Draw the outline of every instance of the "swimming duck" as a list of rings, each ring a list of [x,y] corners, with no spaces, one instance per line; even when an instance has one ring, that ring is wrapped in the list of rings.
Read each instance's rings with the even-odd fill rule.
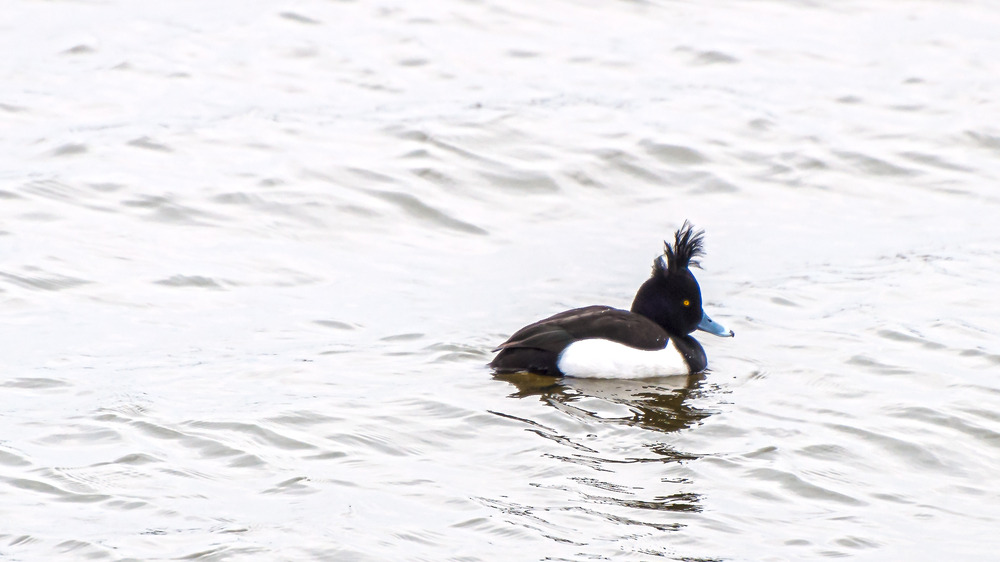
[[[734,333],[715,322],[703,311],[699,284],[690,270],[691,266],[699,267],[698,257],[704,255],[703,243],[704,231],[695,231],[690,222],[686,221],[676,232],[673,245],[664,240],[664,253],[654,260],[652,274],[639,288],[629,311],[598,305],[565,311],[521,328],[493,351],[498,353],[489,365],[496,373],[530,372],[538,374],[587,378],[640,378],[698,373],[708,367],[704,348],[690,334],[698,329],[722,337],[732,337]]]

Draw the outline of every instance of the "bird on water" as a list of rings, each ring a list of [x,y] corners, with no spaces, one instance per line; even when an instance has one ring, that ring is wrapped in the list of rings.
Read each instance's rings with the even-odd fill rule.
[[[639,287],[629,311],[606,306],[594,305],[565,311],[523,327],[495,349],[498,353],[489,365],[497,373],[528,372],[545,375],[591,378],[642,378],[696,373],[707,369],[707,358],[704,349],[691,333],[699,329],[721,337],[731,337],[735,334],[712,320],[703,310],[700,286],[689,268],[700,267],[698,258],[704,255],[704,233],[686,221],[675,233],[673,244],[664,240],[664,253],[654,260],[651,276]]]

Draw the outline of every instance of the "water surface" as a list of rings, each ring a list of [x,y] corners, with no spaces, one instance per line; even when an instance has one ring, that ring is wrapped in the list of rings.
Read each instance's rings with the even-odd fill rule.
[[[991,560],[1000,547],[1000,326],[995,288],[1000,275],[999,41],[1000,9],[988,2],[559,2],[537,5],[482,2],[239,2],[143,4],[17,1],[0,24],[0,69],[0,298],[4,318],[0,349],[0,559],[195,560],[795,560],[843,557],[878,560]],[[687,218],[708,231],[705,270],[697,272],[711,316],[737,332],[735,340],[703,339],[712,369],[701,375],[638,382],[491,375],[490,349],[524,324],[566,308],[598,303],[627,307],[666,238]]]

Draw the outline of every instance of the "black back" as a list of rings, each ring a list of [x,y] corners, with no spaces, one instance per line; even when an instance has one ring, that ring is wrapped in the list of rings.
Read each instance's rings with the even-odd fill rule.
[[[575,341],[583,339],[598,338],[614,341],[639,349],[650,350],[663,349],[669,338],[667,332],[654,322],[644,316],[612,307],[595,305],[562,312],[529,325],[519,330],[496,349],[499,353],[489,365],[498,372],[532,371],[537,373],[557,375],[561,374],[556,365],[559,355],[566,346]]]

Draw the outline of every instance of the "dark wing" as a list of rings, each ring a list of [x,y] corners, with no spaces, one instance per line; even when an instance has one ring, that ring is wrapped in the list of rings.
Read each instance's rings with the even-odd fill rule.
[[[589,306],[560,313],[529,325],[519,330],[495,350],[501,352],[489,365],[500,371],[512,371],[525,370],[550,374],[559,374],[556,363],[560,354],[565,347],[574,341],[593,338],[607,339],[640,349],[656,350],[664,348],[668,337],[665,331],[646,317],[626,311],[605,306]]]

